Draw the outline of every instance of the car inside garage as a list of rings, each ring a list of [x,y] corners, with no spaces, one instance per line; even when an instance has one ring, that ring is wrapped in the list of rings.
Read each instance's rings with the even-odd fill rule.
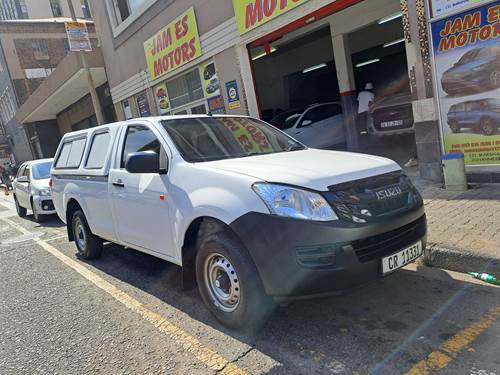
[[[359,145],[357,151],[390,157],[403,165],[416,154],[413,130],[413,121],[402,15],[400,11],[391,13],[367,24],[352,25],[352,30],[342,35],[347,47],[350,72],[356,91],[345,93],[339,87],[339,81],[345,80],[344,61],[335,61],[334,39],[338,36],[335,21],[343,18],[348,8],[297,28],[289,27],[281,34],[273,33],[272,38],[264,37],[248,45],[254,81],[261,117],[311,147],[334,149],[347,149],[346,138],[346,118],[349,114],[342,96],[351,94],[355,103],[358,94],[370,82],[373,86],[374,99],[366,121],[356,129]],[[366,2],[361,2],[355,7],[364,7]],[[357,103],[354,109],[357,113]]]

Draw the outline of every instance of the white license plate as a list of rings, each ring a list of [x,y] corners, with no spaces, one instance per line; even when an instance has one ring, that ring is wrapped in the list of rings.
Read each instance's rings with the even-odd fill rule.
[[[382,127],[380,128],[387,128],[391,127],[402,126],[403,124],[403,120],[393,120],[395,121],[391,121],[381,122],[380,126]]]
[[[382,258],[382,273],[386,274],[396,270],[412,262],[418,258],[423,255],[423,250],[421,240],[411,246],[389,256]]]

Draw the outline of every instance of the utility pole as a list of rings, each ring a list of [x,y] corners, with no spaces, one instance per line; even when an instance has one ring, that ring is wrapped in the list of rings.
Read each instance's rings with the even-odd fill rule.
[[[88,86],[90,93],[98,125],[104,124],[104,120],[101,107],[98,96],[96,91],[95,86],[86,58],[85,51],[77,51],[76,53],[78,54],[81,62],[86,74]],[[76,22],[77,20],[72,0],[67,0],[67,2],[70,12],[72,20]]]

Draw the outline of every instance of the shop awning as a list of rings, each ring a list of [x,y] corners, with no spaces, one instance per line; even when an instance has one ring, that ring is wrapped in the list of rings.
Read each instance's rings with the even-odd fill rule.
[[[82,62],[78,54],[74,52],[70,52],[50,75],[33,93],[28,99],[19,109],[16,115],[16,120],[20,123],[24,124],[39,121],[56,119],[57,114],[89,93],[86,73],[83,67]],[[96,88],[107,81],[104,65],[104,61],[101,50],[98,48],[91,52],[86,53],[87,64],[90,70]]]

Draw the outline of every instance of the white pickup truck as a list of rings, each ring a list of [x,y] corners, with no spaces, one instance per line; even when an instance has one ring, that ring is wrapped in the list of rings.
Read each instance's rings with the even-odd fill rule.
[[[421,197],[397,164],[385,158],[352,153],[310,149],[273,127],[259,120],[247,117],[205,115],[144,118],[101,126],[64,135],[57,152],[51,173],[52,196],[57,213],[67,225],[69,239],[76,242],[79,255],[85,259],[101,256],[103,241],[109,241],[144,252],[182,266],[185,285],[197,283],[205,304],[222,323],[233,328],[250,326],[262,322],[271,310],[273,300],[338,293],[387,275],[422,255],[426,241],[426,220]]]

